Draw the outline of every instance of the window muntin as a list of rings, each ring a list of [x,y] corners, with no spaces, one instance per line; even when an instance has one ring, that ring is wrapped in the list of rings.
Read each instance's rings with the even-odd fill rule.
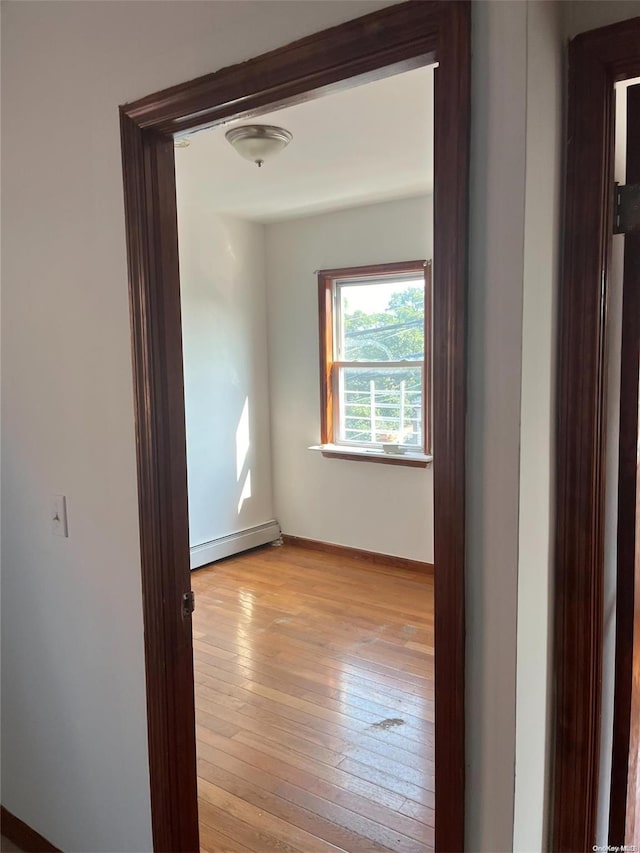
[[[427,452],[429,448],[428,426],[430,314],[430,263],[418,261],[402,264],[319,272],[321,328],[321,365],[323,413],[322,442],[357,447],[381,447],[383,443],[398,443],[411,450]]]

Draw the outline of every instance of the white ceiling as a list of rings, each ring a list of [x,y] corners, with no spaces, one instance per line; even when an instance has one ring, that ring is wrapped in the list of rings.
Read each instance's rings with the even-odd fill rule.
[[[208,193],[212,210],[258,221],[270,222],[297,216],[431,192],[433,185],[433,66],[407,72],[263,115],[255,123],[281,125],[292,132],[293,139],[288,148],[260,168],[240,157],[224,138],[225,130],[244,122],[236,121],[191,135],[191,147],[176,150],[177,184],[193,191]]]

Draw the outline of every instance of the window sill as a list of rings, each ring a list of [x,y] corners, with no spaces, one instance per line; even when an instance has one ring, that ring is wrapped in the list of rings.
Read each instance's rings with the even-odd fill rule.
[[[412,467],[425,467],[433,461],[433,457],[424,453],[409,451],[403,454],[392,454],[376,449],[354,448],[343,445],[327,444],[311,446],[307,449],[320,452],[325,458],[344,459],[354,461],[361,461]]]

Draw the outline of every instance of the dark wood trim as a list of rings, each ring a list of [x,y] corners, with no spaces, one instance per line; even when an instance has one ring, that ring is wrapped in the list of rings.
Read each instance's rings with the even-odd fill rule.
[[[398,262],[392,262],[381,264],[367,264],[343,268],[327,269],[318,271],[318,275],[332,280],[339,279],[359,278],[417,272],[422,272],[426,264],[431,262],[423,259]]]
[[[440,570],[435,578],[436,708],[436,849],[441,853],[464,850],[464,683],[465,427],[465,296],[466,292],[470,65],[470,3],[427,0],[393,5],[246,62],[160,92],[121,108],[121,117],[135,396],[152,813],[154,849],[178,852],[198,850],[193,687],[190,620],[181,620],[180,595],[189,589],[184,418],[172,135],[232,118],[256,116],[265,111],[437,61],[435,74],[434,205],[433,445],[440,459],[434,464],[435,510],[435,558]]]
[[[433,293],[433,412],[432,429],[434,497],[434,563],[439,567],[435,575],[435,652],[436,740],[435,745],[436,809],[436,853],[459,853],[465,849],[464,810],[459,798],[465,795],[465,527],[466,315],[468,184],[468,165],[470,122],[470,7],[457,2],[442,4],[447,14],[442,26],[438,57],[440,63],[435,72],[434,204]]]
[[[375,12],[314,34],[244,62],[169,88],[127,105],[127,113],[141,129],[152,129],[162,134],[173,135],[218,124],[230,117],[248,119],[287,105],[314,99],[343,88],[345,80],[363,83],[429,64],[441,53],[443,25],[451,14],[442,9],[447,0],[422,0],[409,10],[409,3],[383,8]]]
[[[335,388],[337,367],[335,362],[334,343],[334,309],[333,292],[335,280],[349,279],[411,273],[422,273],[425,282],[424,301],[424,351],[422,393],[422,419],[423,437],[421,449],[424,454],[431,454],[431,415],[432,357],[431,351],[432,305],[431,260],[420,260],[362,265],[352,267],[318,270],[320,397],[321,404],[320,423],[321,444],[332,444],[335,440],[335,416],[340,401],[336,399]],[[397,464],[416,467],[425,467],[428,463],[417,460],[368,457],[341,456],[332,451],[323,455],[332,457]]]
[[[15,844],[26,853],[60,853],[59,849],[52,844],[45,838],[23,821],[7,810],[4,806],[0,806],[0,830],[3,835]]]
[[[554,762],[552,776],[551,848],[555,851],[590,850],[594,844],[599,770],[603,603],[605,381],[607,277],[611,236],[614,81],[640,71],[640,18],[578,36],[569,44],[569,82],[563,272],[560,299],[556,506],[554,652]]]
[[[143,604],[152,822],[155,851],[199,851],[198,833],[193,662],[191,619],[182,619],[182,595],[191,589],[190,577],[182,359],[173,141],[139,129],[123,111],[121,115],[122,144],[127,228],[137,448]]]
[[[616,630],[614,713],[609,825],[609,845],[616,846],[634,843],[633,839],[624,839],[628,806],[637,794],[634,786],[628,791],[630,751],[637,754],[639,733],[632,724],[632,713],[635,613],[640,590],[636,585],[636,539],[638,416],[638,393],[640,346],[640,233],[625,235],[622,323],[618,488]],[[627,89],[628,108],[627,117],[627,184],[640,183],[640,84]]]
[[[361,560],[373,565],[406,569],[432,575],[434,574],[434,567],[432,563],[414,560],[407,558],[379,553],[306,538],[282,533],[282,538],[285,545],[293,545],[310,550],[342,556],[352,559]]]

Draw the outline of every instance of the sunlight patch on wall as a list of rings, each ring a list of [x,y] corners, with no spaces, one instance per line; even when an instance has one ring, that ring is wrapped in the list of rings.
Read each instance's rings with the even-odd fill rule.
[[[243,469],[246,461],[250,446],[249,406],[248,396],[245,401],[236,431],[236,469],[237,481],[240,481]]]
[[[248,470],[246,475],[240,496],[237,509],[238,515],[240,514],[243,507],[245,501],[251,497],[251,470]]]

